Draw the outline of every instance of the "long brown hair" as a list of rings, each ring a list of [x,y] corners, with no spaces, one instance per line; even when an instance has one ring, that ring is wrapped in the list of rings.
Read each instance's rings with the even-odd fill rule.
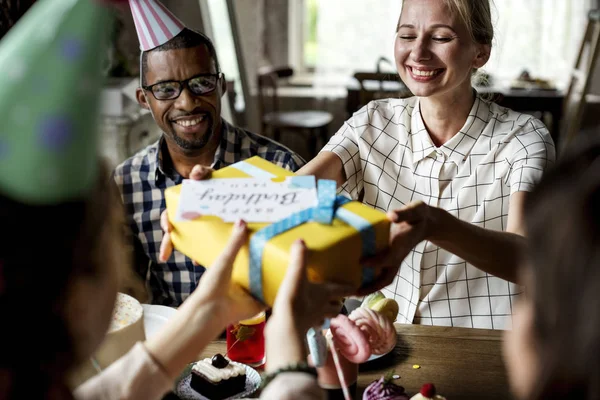
[[[86,199],[71,201],[56,205],[40,206],[25,205],[14,201],[0,193],[0,219],[4,232],[0,246],[0,313],[4,322],[0,335],[0,398],[21,398],[54,399],[71,397],[65,383],[65,375],[75,362],[74,345],[65,314],[66,296],[70,283],[77,278],[98,276],[106,266],[106,261],[115,243],[115,235],[122,233],[119,221],[120,210],[118,199],[114,186],[110,182],[107,168],[103,167],[94,189]]]
[[[587,140],[574,145],[570,152],[563,155],[556,167],[547,173],[527,202],[526,219],[530,240],[529,259],[526,264],[532,275],[531,293],[534,307],[534,333],[541,369],[538,382],[531,399],[600,399],[600,140]],[[593,132],[597,138],[598,132]]]

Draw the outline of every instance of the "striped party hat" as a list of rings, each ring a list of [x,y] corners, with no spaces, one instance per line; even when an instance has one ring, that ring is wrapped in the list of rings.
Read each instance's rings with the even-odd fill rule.
[[[102,0],[41,0],[36,2],[0,42],[0,140],[0,194],[26,204],[53,204],[81,198],[92,188],[96,177],[98,161],[99,101],[103,83],[102,69],[106,56],[113,15]]]
[[[140,44],[141,51],[149,51],[166,43],[183,31],[185,27],[183,23],[176,17],[163,5],[157,0],[129,0],[129,4],[131,9],[137,32]]]

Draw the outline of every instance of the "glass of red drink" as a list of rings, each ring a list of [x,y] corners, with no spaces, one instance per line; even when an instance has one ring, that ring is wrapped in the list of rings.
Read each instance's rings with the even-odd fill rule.
[[[263,312],[249,319],[240,321],[236,324],[228,325],[226,333],[227,351],[227,355],[229,359],[255,367],[263,366],[265,362],[265,345],[264,330],[266,322],[265,313]]]

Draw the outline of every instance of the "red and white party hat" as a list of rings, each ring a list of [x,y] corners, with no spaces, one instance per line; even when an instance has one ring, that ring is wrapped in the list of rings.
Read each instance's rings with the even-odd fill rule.
[[[157,0],[129,0],[129,4],[131,9],[137,32],[140,44],[141,51],[149,51],[166,43],[183,31],[185,27],[183,23],[176,17],[163,5]]]

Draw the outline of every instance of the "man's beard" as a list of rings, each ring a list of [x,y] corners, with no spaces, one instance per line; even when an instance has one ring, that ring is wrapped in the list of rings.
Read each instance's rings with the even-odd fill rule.
[[[214,122],[211,115],[207,114],[206,117],[208,120],[208,126],[205,134],[202,138],[193,140],[187,140],[183,138],[178,135],[175,129],[172,130],[172,137],[177,146],[179,146],[181,149],[190,151],[203,149],[210,141],[214,134]]]

